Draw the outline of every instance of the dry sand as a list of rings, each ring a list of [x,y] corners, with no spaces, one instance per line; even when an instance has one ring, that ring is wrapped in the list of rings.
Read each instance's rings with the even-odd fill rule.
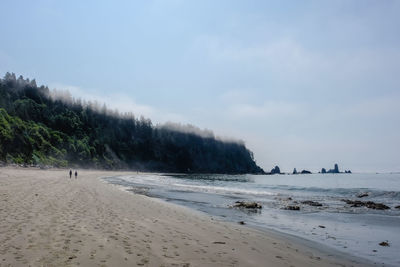
[[[78,179],[69,179],[68,170],[50,170],[1,168],[0,167],[0,266],[184,266],[366,266],[348,259],[323,253],[285,238],[281,238],[261,232],[236,224],[218,221],[210,217],[182,207],[144,196],[121,191],[118,187],[104,183],[99,177],[120,174],[122,172],[80,171]]]

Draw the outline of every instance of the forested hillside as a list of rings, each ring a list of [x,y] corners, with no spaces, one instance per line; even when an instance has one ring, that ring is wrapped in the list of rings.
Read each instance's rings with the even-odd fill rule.
[[[263,173],[262,169],[255,164],[252,152],[248,150],[242,142],[227,142],[217,139],[212,133],[196,134],[193,127],[185,131],[169,125],[153,126],[151,121],[142,117],[137,119],[133,114],[122,114],[89,102],[85,102],[68,97],[62,100],[58,97],[54,97],[47,87],[43,86],[37,87],[35,80],[24,79],[21,75],[17,80],[15,74],[7,73],[4,78],[0,80],[0,162],[34,165],[47,165],[61,167],[76,166],[96,168],[142,170],[170,172],[229,173]]]

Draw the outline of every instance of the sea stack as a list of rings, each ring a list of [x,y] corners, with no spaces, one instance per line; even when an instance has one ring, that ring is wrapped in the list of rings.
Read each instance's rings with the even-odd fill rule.
[[[331,169],[326,172],[328,173],[340,173],[339,170],[338,164],[335,164],[334,167],[334,169]]]
[[[278,166],[275,166],[271,171],[270,173],[273,174],[281,174],[280,169]]]
[[[339,171],[338,164],[335,164],[334,167],[334,173],[339,173]]]

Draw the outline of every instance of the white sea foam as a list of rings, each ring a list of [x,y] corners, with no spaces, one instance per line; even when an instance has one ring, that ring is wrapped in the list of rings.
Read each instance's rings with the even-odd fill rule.
[[[221,194],[219,193],[232,194],[244,194],[248,195],[267,196],[277,195],[277,193],[274,193],[265,191],[249,190],[231,187],[209,186],[208,186],[181,184],[176,183],[172,185],[178,187],[187,191],[199,192],[208,193],[214,193]]]
[[[247,225],[281,231],[333,247],[342,251],[378,262],[400,266],[400,261],[397,256],[400,248],[400,233],[397,228],[400,223],[400,210],[395,208],[399,204],[400,196],[400,174],[352,174],[324,175],[320,174],[304,175],[257,176],[251,175],[173,175],[151,174],[138,174],[129,176],[117,177],[109,177],[108,182],[120,184],[139,194],[143,189],[147,195],[158,197],[202,211],[234,222],[245,221]],[[263,209],[249,214],[242,210],[227,208],[237,200],[256,201],[263,205]],[[344,202],[343,199],[370,201],[387,205],[391,208],[387,210],[376,210],[363,207],[352,207]],[[319,202],[322,206],[313,206],[301,203],[308,200]],[[299,211],[285,210],[286,205],[296,205],[300,207]],[[379,243],[386,240],[390,241],[390,247],[380,248]],[[365,197],[359,198],[360,193],[368,193]]]

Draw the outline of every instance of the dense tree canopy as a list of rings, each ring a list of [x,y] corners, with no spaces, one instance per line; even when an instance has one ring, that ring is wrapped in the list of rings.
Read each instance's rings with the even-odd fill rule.
[[[217,139],[210,131],[202,131],[192,126],[185,126],[169,124],[153,126],[151,121],[142,117],[137,118],[132,114],[120,114],[116,111],[109,110],[103,105],[73,99],[68,93],[52,92],[45,86],[37,86],[35,80],[24,79],[21,75],[18,79],[14,74],[7,73],[4,78],[0,80],[0,160],[9,163],[60,166],[76,166],[98,168],[147,170],[169,172],[230,173],[263,173],[262,169],[256,165],[252,152],[248,150],[242,142],[228,142]]]

